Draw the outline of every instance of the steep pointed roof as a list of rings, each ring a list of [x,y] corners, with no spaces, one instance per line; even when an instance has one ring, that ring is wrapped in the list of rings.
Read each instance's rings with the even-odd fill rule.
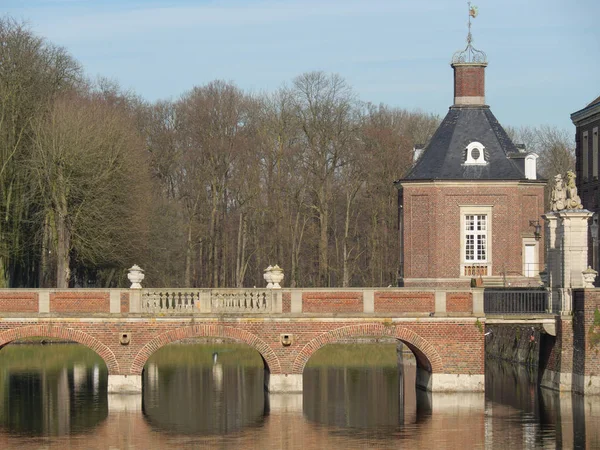
[[[487,105],[468,106],[462,105],[451,107],[448,113],[435,133],[416,164],[403,180],[518,180],[526,179],[525,174],[516,162],[508,157],[510,153],[520,153]],[[466,147],[473,142],[478,142],[483,145],[487,164],[483,165],[473,165],[465,164]]]

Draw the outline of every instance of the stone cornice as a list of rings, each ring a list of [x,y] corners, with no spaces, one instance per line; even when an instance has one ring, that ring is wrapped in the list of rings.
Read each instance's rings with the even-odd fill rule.
[[[544,186],[546,185],[546,180],[540,179],[536,180],[399,180],[394,183],[397,187],[408,185],[415,186],[436,186],[434,187],[448,186],[461,187],[459,186],[471,187],[474,185],[479,185],[503,187],[525,187],[533,185]]]
[[[570,116],[572,121],[575,126],[580,126],[585,125],[595,120],[600,119],[600,102],[573,113]]]

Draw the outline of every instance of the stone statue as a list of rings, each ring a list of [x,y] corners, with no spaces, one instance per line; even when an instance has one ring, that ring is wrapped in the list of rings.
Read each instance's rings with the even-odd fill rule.
[[[583,209],[580,198],[577,193],[577,188],[575,182],[576,174],[570,170],[566,174],[566,186],[562,176],[558,173],[555,177],[555,181],[551,196],[551,205],[552,211],[570,210],[577,209]]]
[[[566,204],[567,196],[565,185],[561,175],[557,174],[555,177],[555,183],[551,195],[551,207],[552,211],[558,211],[562,210],[566,208]]]
[[[577,193],[577,188],[575,182],[576,175],[573,171],[569,170],[566,175],[567,179],[567,202],[566,209],[583,209],[583,205],[581,204],[581,200]]]

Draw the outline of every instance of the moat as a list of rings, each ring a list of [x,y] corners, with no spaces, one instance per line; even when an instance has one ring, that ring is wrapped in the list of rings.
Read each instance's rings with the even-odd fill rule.
[[[24,345],[11,344],[0,350],[0,448],[41,448],[277,448],[328,449],[373,448],[593,448],[600,446],[600,404],[595,396],[564,394],[537,387],[537,373],[521,367],[487,359],[485,394],[456,394],[428,393],[415,388],[414,361],[406,351],[402,369],[398,371],[395,345],[387,343],[328,345],[313,356],[304,371],[304,392],[300,394],[265,394],[263,387],[263,363],[259,354],[248,347],[232,343],[171,344],[153,355],[144,368],[142,395],[107,395],[107,368],[94,352],[78,344]]]

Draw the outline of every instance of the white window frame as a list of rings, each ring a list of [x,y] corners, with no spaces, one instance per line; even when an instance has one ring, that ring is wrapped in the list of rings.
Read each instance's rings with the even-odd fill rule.
[[[534,153],[527,155],[524,162],[525,174],[526,179],[535,180],[537,179],[536,162],[538,155]]]
[[[484,270],[485,276],[492,276],[492,235],[493,225],[492,206],[465,205],[460,207],[460,277],[473,277],[471,268],[475,266],[479,267]],[[485,216],[486,226],[485,234],[486,238],[485,253],[486,251],[485,259],[479,260],[480,259],[467,260],[467,248],[466,250],[468,230],[466,230],[467,222],[467,216]],[[473,251],[477,252],[476,243]],[[478,232],[483,234],[483,229]]]
[[[479,142],[475,141],[469,144],[466,148],[466,156],[464,164],[467,165],[487,165],[487,162],[485,158],[485,153],[484,151],[485,147]],[[473,150],[479,150],[479,154],[476,159],[473,155]]]

